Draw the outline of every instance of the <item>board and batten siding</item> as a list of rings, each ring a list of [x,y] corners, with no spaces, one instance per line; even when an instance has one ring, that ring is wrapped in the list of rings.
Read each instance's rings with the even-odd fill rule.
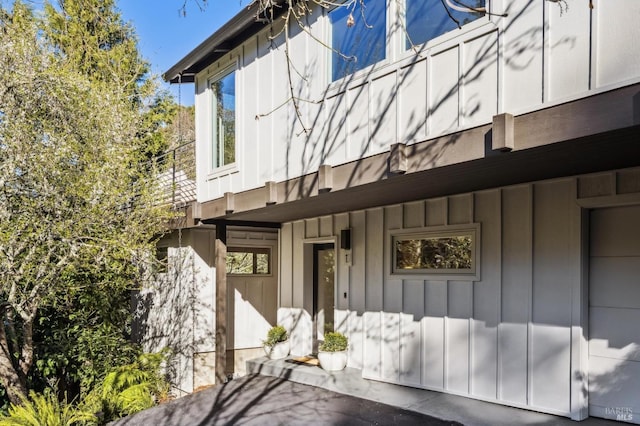
[[[306,354],[310,344],[310,312],[305,308],[302,252],[306,243],[340,234],[341,229],[352,228],[352,266],[346,265],[338,248],[336,327],[350,336],[349,366],[361,369],[366,378],[443,391],[569,416],[571,399],[570,379],[574,374],[571,359],[572,332],[579,332],[581,324],[572,324],[572,298],[581,286],[581,258],[580,209],[576,203],[576,179],[567,179],[528,184],[359,211],[284,224],[281,233],[281,281],[278,319],[301,329],[297,331],[299,347],[293,346],[292,353]],[[390,231],[398,229],[480,223],[480,280],[475,282],[390,275]]]
[[[492,0],[490,6],[494,13],[509,12],[507,17],[485,17],[417,48],[418,52],[389,47],[386,61],[334,83],[329,81],[330,51],[293,24],[289,46],[292,66],[291,78],[295,96],[300,98],[299,112],[306,127],[306,133],[296,118],[296,109],[291,105],[284,36],[279,27],[267,27],[198,74],[196,78],[197,198],[201,202],[219,198],[226,192],[238,192],[261,187],[268,181],[280,182],[317,171],[322,163],[334,166],[388,151],[390,145],[399,142],[409,144],[489,123],[494,115],[504,112],[518,115],[636,82],[640,79],[640,26],[635,24],[640,16],[640,3],[636,0],[593,0],[592,10],[588,0],[574,1],[566,11],[553,2],[524,0]],[[236,65],[237,153],[236,167],[220,173],[210,171],[207,147],[211,142],[211,96],[207,88],[209,80],[230,65]],[[319,11],[309,17],[312,36],[325,41],[331,33],[326,15]],[[443,164],[440,158],[432,158],[433,165]],[[297,72],[307,77],[304,82]]]

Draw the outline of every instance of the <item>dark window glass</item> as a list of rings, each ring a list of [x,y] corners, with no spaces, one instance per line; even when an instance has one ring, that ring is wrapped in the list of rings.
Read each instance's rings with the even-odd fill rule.
[[[485,0],[406,0],[406,26],[408,39],[406,45],[407,49],[411,47],[411,42],[415,45],[424,43],[445,33],[454,30],[458,28],[456,21],[462,26],[479,18],[484,16],[485,4]]]
[[[440,271],[472,272],[473,263],[473,241],[471,235],[442,236],[444,237],[423,237],[395,238],[395,270],[400,271],[427,271],[431,270]]]
[[[212,108],[213,112],[212,123],[212,169],[236,162],[235,161],[235,70],[211,83],[211,89],[213,93],[213,103]]]
[[[337,80],[384,59],[386,55],[386,0],[365,0],[353,2],[351,6],[339,6],[329,13],[332,30],[332,48],[340,53],[332,52],[332,80]]]
[[[228,274],[245,275],[266,275],[270,274],[270,248],[244,248],[230,247],[227,251],[226,268]]]

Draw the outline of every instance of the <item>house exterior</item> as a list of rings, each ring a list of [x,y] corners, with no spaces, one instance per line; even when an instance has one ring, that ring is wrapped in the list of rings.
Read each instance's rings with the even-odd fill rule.
[[[221,377],[250,356],[259,356],[260,340],[276,321],[290,330],[293,355],[313,354],[325,330],[336,329],[349,336],[349,366],[361,370],[364,378],[450,393],[581,420],[593,416],[640,423],[640,204],[640,2],[632,0],[569,0],[565,2],[518,0],[477,0],[471,8],[454,1],[369,0],[349,4],[355,9],[313,7],[303,15],[295,8],[304,31],[284,5],[271,20],[254,2],[164,73],[165,80],[196,85],[196,199],[188,205],[180,244],[173,233],[170,253],[185,250],[198,259],[201,286],[191,286],[206,321],[190,316],[192,348],[184,354],[184,377]],[[248,269],[232,268],[250,258]]]

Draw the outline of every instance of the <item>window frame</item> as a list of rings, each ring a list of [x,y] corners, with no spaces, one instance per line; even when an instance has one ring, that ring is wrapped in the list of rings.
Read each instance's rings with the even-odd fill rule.
[[[237,166],[239,162],[239,155],[241,151],[238,146],[239,142],[239,115],[237,98],[239,93],[238,74],[239,68],[237,62],[231,64],[221,68],[207,79],[207,86],[208,118],[207,157],[207,167],[209,178],[227,174],[237,171]],[[234,99],[234,161],[228,164],[224,164],[220,166],[214,166],[214,151],[217,159],[219,147],[217,137],[217,132],[214,121],[214,107],[215,95],[212,87],[214,83],[222,79],[235,72]]]
[[[390,63],[393,50],[391,47],[393,43],[391,35],[389,31],[391,21],[395,19],[394,14],[390,9],[390,5],[389,0],[369,0],[372,1],[384,1],[385,5],[385,9],[384,18],[385,22],[384,29],[384,58],[378,61],[363,67],[341,77],[333,79],[334,54],[335,56],[333,41],[333,25],[331,21],[331,12],[343,6],[339,5],[324,10],[326,26],[325,30],[327,35],[327,76],[330,87],[346,80],[357,79],[372,72],[372,70],[379,67]]]
[[[407,11],[408,7],[407,0],[402,1],[402,9],[396,18],[401,21],[403,29],[401,39],[401,50],[405,52],[415,52],[415,48],[422,50],[426,48],[429,49],[435,46],[457,38],[473,30],[490,22],[491,18],[490,12],[491,0],[485,0],[485,14],[470,22],[461,25],[459,32],[455,29],[445,32],[423,42],[416,43],[412,46],[406,46],[409,42],[409,33],[407,17]]]
[[[414,277],[427,279],[444,280],[469,281],[480,281],[481,277],[480,273],[481,257],[481,228],[479,223],[471,223],[473,224],[438,226],[432,227],[410,228],[389,231],[387,241],[389,260],[388,264],[391,277],[405,279]],[[458,236],[471,236],[471,263],[472,267],[468,270],[448,269],[401,269],[396,267],[397,255],[395,248],[395,244],[398,239],[404,240],[415,239],[431,239],[455,237]]]
[[[252,253],[254,256],[253,265],[253,273],[249,274],[239,273],[234,273],[226,271],[227,275],[237,277],[260,277],[273,276],[273,269],[272,260],[273,248],[268,246],[247,246],[231,245],[227,247],[227,257],[231,252],[240,253]],[[257,255],[266,253],[268,257],[267,261],[268,273],[257,273]]]

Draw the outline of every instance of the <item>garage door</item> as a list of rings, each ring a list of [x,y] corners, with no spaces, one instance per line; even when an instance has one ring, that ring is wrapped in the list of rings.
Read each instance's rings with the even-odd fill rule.
[[[608,418],[640,424],[640,205],[596,210],[591,211],[590,230],[589,340],[589,411],[591,416]]]

